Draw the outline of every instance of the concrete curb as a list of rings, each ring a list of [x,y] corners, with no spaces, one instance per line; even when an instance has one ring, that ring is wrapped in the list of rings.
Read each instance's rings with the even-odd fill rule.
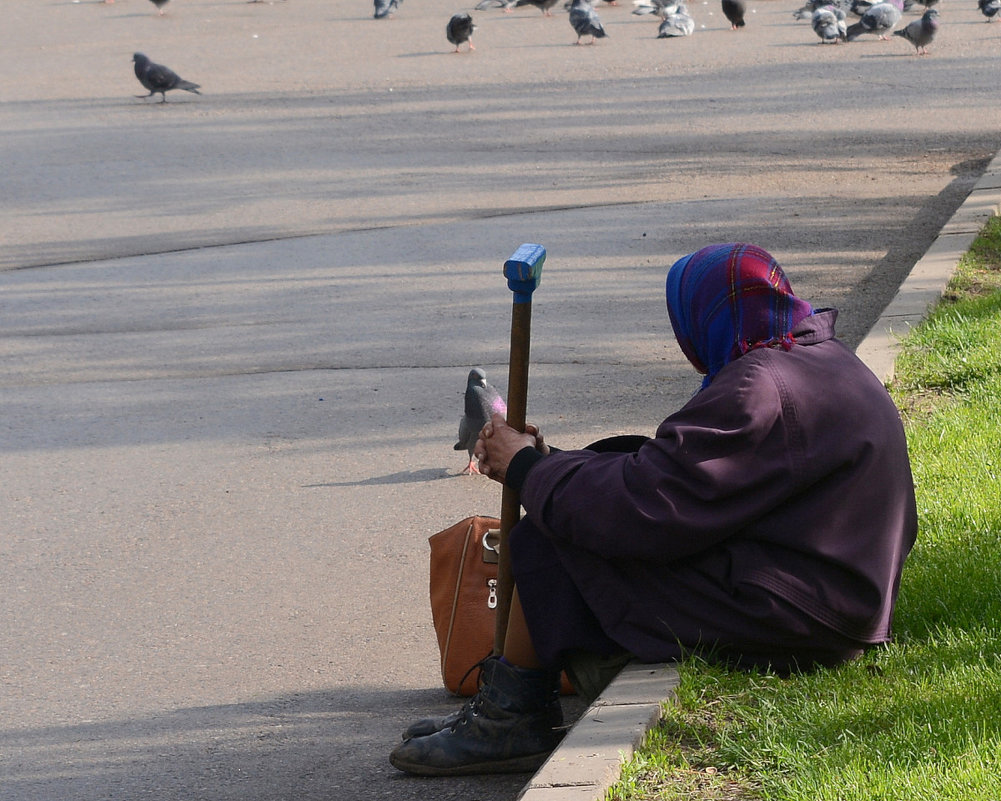
[[[650,729],[660,720],[663,703],[673,699],[680,677],[675,664],[632,664],[627,666],[573,726],[567,736],[518,796],[519,801],[599,801],[619,778],[622,765],[630,760]],[[1001,212],[1001,156],[1000,152],[923,256],[915,264],[888,305],[855,352],[884,383],[891,381],[901,338],[924,317],[928,310],[942,295],[958,263],[988,220]]]
[[[680,680],[676,665],[629,663],[570,730],[558,748],[532,778],[517,798],[526,801],[583,801],[602,798],[608,788],[618,780],[622,764],[631,758],[649,730],[661,718],[663,701],[673,697]]]
[[[885,384],[893,378],[895,360],[900,350],[900,341],[910,328],[921,321],[930,307],[941,297],[958,263],[989,219],[1001,211],[1001,154],[997,154],[967,198],[944,227],[922,258],[917,261],[882,314],[856,350],[857,354]]]

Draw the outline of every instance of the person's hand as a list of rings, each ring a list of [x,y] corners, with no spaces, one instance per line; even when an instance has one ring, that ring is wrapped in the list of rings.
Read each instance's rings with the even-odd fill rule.
[[[483,426],[474,449],[474,456],[478,459],[480,472],[499,483],[503,483],[510,463],[516,453],[525,447],[538,448],[540,452],[548,453],[548,448],[544,443],[536,426],[526,426],[526,432],[522,433],[508,425],[502,415],[496,414]]]
[[[537,426],[533,424],[526,424],[525,431],[535,437],[535,448],[543,455],[548,455],[550,452],[550,448],[545,444],[543,436]]]

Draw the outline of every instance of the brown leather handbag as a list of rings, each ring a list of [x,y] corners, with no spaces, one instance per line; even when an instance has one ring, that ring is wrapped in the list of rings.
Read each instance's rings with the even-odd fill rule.
[[[433,621],[439,645],[442,678],[446,689],[457,695],[470,696],[476,693],[478,676],[475,668],[478,662],[493,653],[497,595],[497,568],[500,519],[474,515],[430,537],[430,597]]]
[[[446,688],[455,695],[473,696],[478,690],[478,663],[494,652],[494,644],[497,598],[497,567],[500,538],[500,520],[494,517],[472,516],[430,537],[430,597],[433,622],[439,646],[442,679]],[[564,672],[560,689],[563,694],[574,694],[575,690]]]

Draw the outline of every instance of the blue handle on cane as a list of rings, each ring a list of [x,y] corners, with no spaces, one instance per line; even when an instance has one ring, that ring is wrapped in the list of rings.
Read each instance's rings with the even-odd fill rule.
[[[514,294],[514,304],[530,303],[532,299],[532,294],[539,284],[541,279],[541,271],[546,258],[546,249],[540,245],[527,243],[521,245],[509,259],[504,263],[504,275],[507,279],[509,287]]]

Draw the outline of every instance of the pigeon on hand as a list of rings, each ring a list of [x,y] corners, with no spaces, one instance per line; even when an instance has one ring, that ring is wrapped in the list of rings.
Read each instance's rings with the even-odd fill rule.
[[[569,20],[578,37],[575,44],[579,44],[582,37],[586,35],[591,35],[590,45],[594,43],[597,38],[602,38],[607,36],[599,17],[588,0],[573,0],[569,13]]]
[[[449,42],[456,46],[454,52],[459,53],[461,44],[466,42],[470,51],[475,49],[471,39],[472,34],[477,29],[470,14],[466,13],[457,13],[450,18],[446,28],[446,35]]]
[[[917,55],[928,55],[928,46],[933,41],[939,25],[938,21],[939,11],[934,8],[928,8],[920,19],[914,20],[902,29],[893,31],[893,35],[900,36],[915,45]]]
[[[165,92],[175,89],[181,89],[198,94],[200,85],[181,79],[178,75],[165,66],[153,63],[146,55],[136,52],[133,57],[135,75],[143,86],[149,90],[149,94],[136,97],[147,98],[158,92],[163,96],[161,102],[165,103]]]
[[[544,16],[553,16],[551,10],[559,0],[516,0],[515,6],[519,7],[527,5],[531,5],[540,9]]]
[[[745,26],[746,5],[744,0],[722,0],[722,11],[724,15],[730,23],[732,30],[736,30],[741,27]]]
[[[839,43],[847,37],[847,25],[845,12],[840,8],[829,5],[819,8],[814,12],[811,21],[812,28],[821,40],[821,43]]]
[[[692,35],[695,29],[695,22],[683,2],[677,2],[673,11],[666,12],[658,29],[658,38],[668,38]]]
[[[847,41],[854,41],[858,36],[866,33],[875,35],[881,40],[888,40],[888,34],[897,26],[902,14],[902,0],[887,0],[873,5],[862,14],[858,22],[848,26],[846,33]]]
[[[164,14],[163,7],[170,1],[168,0],[150,0],[153,4],[158,10],[158,14],[163,17]]]
[[[986,21],[990,23],[1001,14],[1001,0],[978,0],[978,6],[982,14],[986,17]]]
[[[480,431],[493,414],[507,415],[506,405],[497,390],[486,381],[486,372],[481,368],[475,368],[469,371],[464,397],[464,415],[460,420],[458,432],[458,441],[454,446],[454,450],[466,450],[469,455],[468,465],[461,474],[474,474],[479,473],[473,453]]]
[[[402,0],[374,0],[374,19],[381,19],[391,17],[398,8]]]

